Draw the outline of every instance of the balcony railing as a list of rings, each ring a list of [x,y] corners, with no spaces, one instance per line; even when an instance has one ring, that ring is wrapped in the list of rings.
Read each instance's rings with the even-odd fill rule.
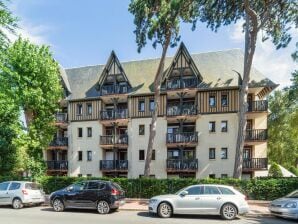
[[[198,84],[197,78],[189,78],[187,79],[175,79],[167,80],[166,83],[166,89],[169,90],[179,89],[188,88],[196,88]]]
[[[105,95],[120,94],[124,94],[129,92],[130,91],[130,87],[127,85],[119,85],[115,84],[117,85],[103,85],[101,89],[101,95]]]
[[[167,116],[174,116],[191,115],[195,115],[197,114],[197,110],[195,106],[194,105],[190,105],[176,106],[175,106],[172,105],[167,107]]]
[[[100,160],[100,170],[110,171],[117,170],[124,170],[122,171],[128,170],[128,160]]]
[[[243,169],[267,169],[268,165],[268,159],[266,158],[250,158],[248,159],[243,159]]]
[[[62,113],[58,112],[57,114],[56,112],[56,122],[58,123],[62,123],[67,122],[67,113]]]
[[[50,170],[67,170],[68,168],[68,161],[46,161],[47,169]]]
[[[197,143],[198,141],[198,132],[183,132],[179,133],[167,133],[167,143]]]
[[[266,100],[259,100],[257,101],[252,101],[248,102],[248,112],[260,112],[267,111],[268,109],[268,101]]]
[[[68,138],[66,137],[55,137],[50,144],[50,146],[68,146]]]
[[[123,119],[127,119],[128,117],[128,110],[126,109],[119,109],[115,110],[111,110],[103,111],[100,112],[100,116],[102,120],[108,120]]]
[[[268,134],[267,129],[253,129],[249,130],[246,130],[245,140],[248,141],[266,141],[268,138]]]
[[[178,171],[194,171],[198,169],[198,160],[196,159],[191,159],[186,160],[180,159],[167,159],[167,170]]]
[[[124,134],[122,135],[115,135],[117,136],[110,135],[100,136],[100,144],[103,145],[115,145],[120,144],[127,145],[128,143],[128,135]]]

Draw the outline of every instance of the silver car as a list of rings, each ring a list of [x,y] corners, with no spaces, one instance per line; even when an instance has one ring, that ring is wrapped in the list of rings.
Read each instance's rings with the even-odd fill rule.
[[[157,196],[154,197],[149,200],[149,213],[157,213],[161,217],[166,218],[170,217],[174,214],[186,214],[221,215],[222,218],[230,220],[235,218],[238,214],[242,214],[247,213],[249,209],[246,200],[246,196],[236,190],[232,187],[223,185],[193,185],[185,188],[181,190],[174,194]]]
[[[24,205],[31,204],[36,204],[38,205],[44,203],[44,193],[36,183],[23,181],[7,181],[9,182],[4,182],[0,183],[0,205],[12,205],[13,208],[18,209],[22,208]]]
[[[269,204],[269,209],[272,215],[287,218],[298,219],[298,190],[295,191],[282,198],[280,198],[271,202],[270,206]]]

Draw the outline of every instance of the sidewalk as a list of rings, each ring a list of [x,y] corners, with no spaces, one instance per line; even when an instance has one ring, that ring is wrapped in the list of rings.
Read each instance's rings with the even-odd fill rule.
[[[269,201],[264,201],[248,200],[248,202],[250,209],[249,214],[248,212],[247,216],[270,216],[270,211],[269,213],[268,207]],[[125,199],[126,203],[118,209],[129,211],[129,210],[134,211],[148,211],[148,200],[146,199]]]

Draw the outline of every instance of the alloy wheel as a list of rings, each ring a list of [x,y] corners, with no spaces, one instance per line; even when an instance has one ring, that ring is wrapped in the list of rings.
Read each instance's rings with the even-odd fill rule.
[[[231,204],[227,204],[226,206],[225,204],[222,210],[222,215],[224,219],[228,219],[229,220],[234,219],[237,215],[237,210],[235,206]]]
[[[110,212],[110,208],[109,204],[105,201],[99,201],[97,207],[98,212],[101,214],[108,214]]]
[[[172,213],[172,209],[170,205],[167,203],[161,203],[158,209],[159,216],[164,218],[168,218],[171,217]]]
[[[14,198],[13,203],[12,205],[14,209],[19,209],[23,207],[22,201],[19,199],[15,199]]]
[[[60,212],[64,210],[64,205],[60,199],[55,199],[53,203],[53,208],[56,212]]]

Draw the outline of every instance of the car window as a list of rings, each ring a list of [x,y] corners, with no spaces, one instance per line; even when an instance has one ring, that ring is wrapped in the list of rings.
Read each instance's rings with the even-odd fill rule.
[[[227,188],[223,187],[218,187],[222,194],[227,195],[234,195],[235,193],[231,190]]]
[[[120,190],[121,192],[122,188],[120,187],[121,186],[116,183],[112,182],[111,185],[118,190]]]
[[[39,190],[42,188],[36,183],[26,183],[25,185],[25,189],[32,190]]]
[[[9,185],[9,182],[3,182],[5,183],[0,183],[0,191],[6,191]]]
[[[186,190],[188,193],[188,195],[198,195],[203,194],[203,187],[201,186],[195,186],[193,187],[187,188]]]
[[[205,186],[204,193],[205,194],[221,194],[218,188],[214,186]]]
[[[70,186],[72,186],[74,191],[80,191],[84,189],[85,189],[86,183],[87,182],[78,182],[80,183],[76,183],[72,185]]]
[[[9,190],[16,190],[20,188],[21,184],[22,183],[12,182],[9,188]]]

